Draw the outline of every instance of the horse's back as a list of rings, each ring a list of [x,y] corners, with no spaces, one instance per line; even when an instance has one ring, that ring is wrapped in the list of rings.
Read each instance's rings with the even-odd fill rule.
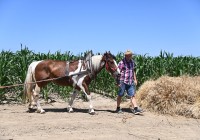
[[[35,73],[36,77],[39,77],[37,78],[41,77],[43,79],[49,77],[55,77],[64,76],[66,73],[66,61],[54,60],[44,60],[40,62],[39,62],[36,67],[35,69]]]
[[[47,60],[37,61],[39,62],[38,65],[42,65],[51,66],[56,66],[56,67],[60,66],[64,67],[62,66],[66,66],[66,61],[57,60],[53,60],[49,59]]]

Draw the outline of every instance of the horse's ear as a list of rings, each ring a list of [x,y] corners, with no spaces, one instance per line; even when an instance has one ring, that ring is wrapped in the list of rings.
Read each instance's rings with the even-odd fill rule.
[[[104,56],[107,56],[107,50],[104,54]]]
[[[116,60],[116,56],[114,55],[112,55],[113,59]]]
[[[103,59],[105,59],[106,61],[107,57],[107,50],[103,55]]]
[[[94,56],[93,52],[94,51],[90,50],[92,56]]]

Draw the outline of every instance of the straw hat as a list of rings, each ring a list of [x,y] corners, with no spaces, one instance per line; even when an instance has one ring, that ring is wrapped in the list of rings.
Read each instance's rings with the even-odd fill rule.
[[[133,55],[133,53],[129,50],[128,50],[123,54],[128,55]]]

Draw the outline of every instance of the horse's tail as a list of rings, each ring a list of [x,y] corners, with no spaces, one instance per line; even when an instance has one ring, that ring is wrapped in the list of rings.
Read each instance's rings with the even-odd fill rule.
[[[35,83],[34,73],[35,75],[35,68],[38,63],[38,60],[37,62],[33,62],[29,65],[26,77],[24,84],[24,88],[23,101],[25,103],[28,101],[31,103],[32,98],[31,97],[32,91],[33,93],[33,89],[35,85],[34,81]],[[28,100],[27,98],[28,96]]]

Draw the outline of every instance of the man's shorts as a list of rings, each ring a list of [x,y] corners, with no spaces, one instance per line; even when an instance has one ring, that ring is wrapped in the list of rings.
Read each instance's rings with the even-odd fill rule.
[[[118,93],[119,96],[124,96],[125,89],[127,91],[127,95],[131,97],[135,95],[135,85],[133,84],[129,85],[124,83],[125,82],[120,82],[120,87]]]

